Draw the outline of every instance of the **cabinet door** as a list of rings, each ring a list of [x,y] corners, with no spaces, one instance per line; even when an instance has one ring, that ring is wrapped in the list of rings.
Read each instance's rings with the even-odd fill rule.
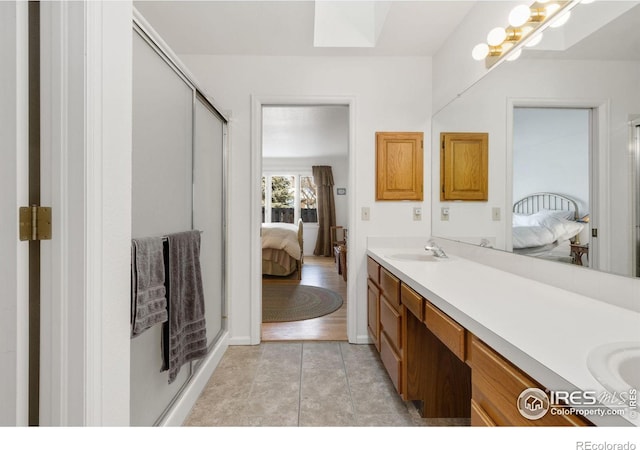
[[[377,132],[376,137],[376,200],[406,200],[423,201],[423,133],[419,132],[396,133],[384,132]]]
[[[459,200],[478,201],[488,201],[488,133],[441,133],[441,201]]]
[[[380,300],[378,287],[369,279],[367,281],[368,317],[368,328],[377,350],[380,351],[380,327],[379,316]]]

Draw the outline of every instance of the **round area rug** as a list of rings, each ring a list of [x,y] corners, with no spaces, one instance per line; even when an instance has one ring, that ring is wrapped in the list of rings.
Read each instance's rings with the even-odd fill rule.
[[[304,320],[323,316],[331,313],[342,307],[343,299],[339,294],[331,290],[315,286],[299,285],[267,284],[263,286],[262,299],[262,322],[284,322]]]

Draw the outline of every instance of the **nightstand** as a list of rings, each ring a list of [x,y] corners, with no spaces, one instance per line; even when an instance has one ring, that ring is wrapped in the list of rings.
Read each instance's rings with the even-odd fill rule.
[[[589,244],[582,244],[570,243],[571,248],[570,253],[572,257],[573,264],[579,265],[583,266],[582,259],[582,255],[586,255],[588,261],[589,248]]]

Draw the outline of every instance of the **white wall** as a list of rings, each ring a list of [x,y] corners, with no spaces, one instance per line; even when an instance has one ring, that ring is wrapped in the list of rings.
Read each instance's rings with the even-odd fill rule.
[[[513,198],[514,202],[528,195],[539,192],[552,192],[566,195],[577,201],[580,217],[589,213],[589,169],[590,113],[588,109],[542,108],[516,108],[514,112],[513,127]]]
[[[357,310],[357,339],[366,341],[366,237],[370,235],[429,235],[431,222],[427,215],[419,222],[412,219],[412,207],[421,206],[424,211],[429,211],[429,148],[425,147],[425,202],[375,202],[375,131],[425,131],[425,142],[429,142],[429,128],[431,109],[431,63],[429,58],[409,58],[271,57],[180,55],[182,59],[198,79],[206,92],[223,111],[229,111],[231,116],[230,188],[229,192],[230,254],[230,277],[229,294],[232,343],[250,343],[250,285],[247,281],[247,262],[251,256],[249,237],[260,230],[252,230],[249,218],[251,195],[248,177],[251,165],[251,96],[285,96],[290,98],[316,96],[347,96],[355,99],[354,117],[354,178],[355,192],[349,193],[359,214],[360,207],[371,207],[370,222],[358,220],[350,225],[350,260],[355,277],[350,278],[349,283],[355,283]]]

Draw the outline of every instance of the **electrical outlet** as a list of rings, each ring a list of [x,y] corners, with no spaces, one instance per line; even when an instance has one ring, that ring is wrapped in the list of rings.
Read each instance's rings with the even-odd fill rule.
[[[414,221],[418,221],[422,220],[422,209],[419,207],[414,207],[413,210],[413,219]]]
[[[361,212],[361,219],[364,221],[369,221],[370,219],[370,208],[368,207],[362,207]]]
[[[500,221],[501,219],[501,211],[500,207],[493,207],[492,210],[492,220],[495,221]]]
[[[442,207],[441,210],[441,221],[449,221],[449,218],[450,212],[448,207]]]

